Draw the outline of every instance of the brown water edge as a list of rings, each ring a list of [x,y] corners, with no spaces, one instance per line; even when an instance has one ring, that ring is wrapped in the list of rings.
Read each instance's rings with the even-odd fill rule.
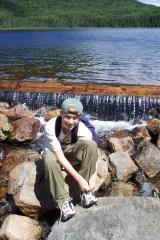
[[[105,95],[126,96],[146,96],[150,97],[159,98],[160,96],[160,86],[144,85],[114,85],[102,84],[80,83],[58,82],[53,81],[43,82],[32,82],[24,81],[0,80],[0,90],[7,91],[33,92],[44,93],[64,93],[85,94]]]

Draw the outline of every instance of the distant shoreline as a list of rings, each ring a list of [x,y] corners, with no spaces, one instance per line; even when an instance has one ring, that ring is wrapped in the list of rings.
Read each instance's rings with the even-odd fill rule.
[[[26,31],[24,30],[29,31],[27,30],[32,31],[43,31],[41,30],[45,31],[52,30],[50,31],[55,30],[70,30],[87,29],[108,29],[106,28],[111,29],[156,29],[160,28],[160,26],[158,27],[132,27],[128,26],[130,27],[55,27],[49,28],[51,27],[35,28],[0,28],[0,31],[18,31],[16,30],[22,31]]]

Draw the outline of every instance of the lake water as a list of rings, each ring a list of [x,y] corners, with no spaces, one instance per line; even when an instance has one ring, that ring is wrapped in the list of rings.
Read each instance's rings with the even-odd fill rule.
[[[0,79],[36,81],[46,81],[50,79],[63,81],[88,82],[122,84],[129,84],[156,85],[160,86],[160,28],[155,28],[151,29],[147,28],[139,29],[141,28],[116,28],[112,29],[106,28],[94,29],[76,29],[44,31],[0,31]]]

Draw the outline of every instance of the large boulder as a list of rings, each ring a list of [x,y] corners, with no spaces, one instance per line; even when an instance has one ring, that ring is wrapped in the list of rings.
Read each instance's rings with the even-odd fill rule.
[[[127,181],[133,174],[134,173],[138,170],[138,168],[135,164],[131,158],[128,153],[124,152],[116,152],[109,155],[109,156],[111,164],[113,165],[116,170],[116,176],[118,180]]]
[[[44,119],[46,120],[44,121],[49,121],[51,118],[56,117],[60,115],[60,109],[56,109],[56,110],[49,111],[46,115]]]
[[[41,197],[44,197],[45,194],[44,189],[38,189],[38,184],[40,180],[40,177],[42,173],[37,171],[38,167],[38,163],[39,161],[35,162],[28,162],[21,164],[17,166],[10,172],[8,186],[8,191],[7,191],[10,196],[11,194],[13,198],[16,206],[27,216],[33,217],[37,217],[42,210],[42,208],[40,200],[38,196],[40,196],[39,195],[41,191]],[[47,196],[46,198],[46,203],[47,201]],[[39,192],[36,191],[39,190]]]
[[[159,199],[147,197],[146,198],[140,197],[122,198],[116,198],[110,197],[108,198],[99,198],[98,205],[87,209],[84,209],[80,207],[76,207],[76,214],[73,218],[68,221],[64,223],[57,222],[53,225],[52,230],[47,239],[48,240],[82,240],[80,239],[86,240],[90,239],[95,240],[107,240],[111,239],[116,240],[138,240],[142,239],[147,240],[159,240],[160,218],[160,203]]]
[[[33,115],[31,111],[29,110],[25,104],[19,104],[14,107],[10,109],[4,108],[0,108],[0,113],[4,114],[5,115],[9,118],[14,120],[23,118],[24,117],[33,117]]]
[[[160,150],[153,144],[149,142],[142,142],[139,146],[138,151],[135,157],[134,158],[137,164],[145,172],[147,176],[151,178],[155,176],[160,170]]]
[[[35,140],[40,129],[40,125],[41,125],[39,120],[33,117],[23,117],[25,118],[19,119],[17,120],[12,123],[13,126],[12,139],[17,141],[22,142],[30,140]]]
[[[147,129],[154,135],[158,135],[156,134],[160,133],[160,119],[155,118],[151,119],[150,121],[148,121],[147,125]]]
[[[24,146],[23,147],[19,147],[12,145],[3,144],[3,148],[1,153],[3,158],[0,162],[1,166],[0,167],[0,199],[3,198],[4,195],[7,190],[9,174],[16,166],[22,164],[23,162],[34,161],[41,159],[41,155],[39,154],[34,150]]]
[[[94,191],[97,191],[101,186],[105,181],[105,186],[108,186],[111,180],[111,176],[109,172],[109,158],[107,154],[102,150],[98,148],[98,154],[97,171],[96,186],[95,185]]]
[[[148,130],[145,126],[139,126],[141,127],[136,127],[133,129],[134,139],[138,139],[148,141],[152,140],[151,139],[151,137]]]
[[[111,152],[127,152],[131,154],[134,152],[134,144],[132,138],[128,135],[129,134],[123,131],[118,131],[120,132],[115,132],[108,135],[106,137],[108,148],[109,148]]]
[[[40,240],[42,235],[42,229],[38,221],[31,219],[25,216],[13,215],[9,215],[4,221],[0,230],[0,239],[3,240],[32,240],[30,239],[36,240]]]

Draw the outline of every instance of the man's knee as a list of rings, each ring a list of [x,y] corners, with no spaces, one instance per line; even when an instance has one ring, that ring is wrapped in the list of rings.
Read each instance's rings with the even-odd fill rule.
[[[80,141],[82,145],[93,150],[97,150],[97,143],[93,140],[82,140]]]

